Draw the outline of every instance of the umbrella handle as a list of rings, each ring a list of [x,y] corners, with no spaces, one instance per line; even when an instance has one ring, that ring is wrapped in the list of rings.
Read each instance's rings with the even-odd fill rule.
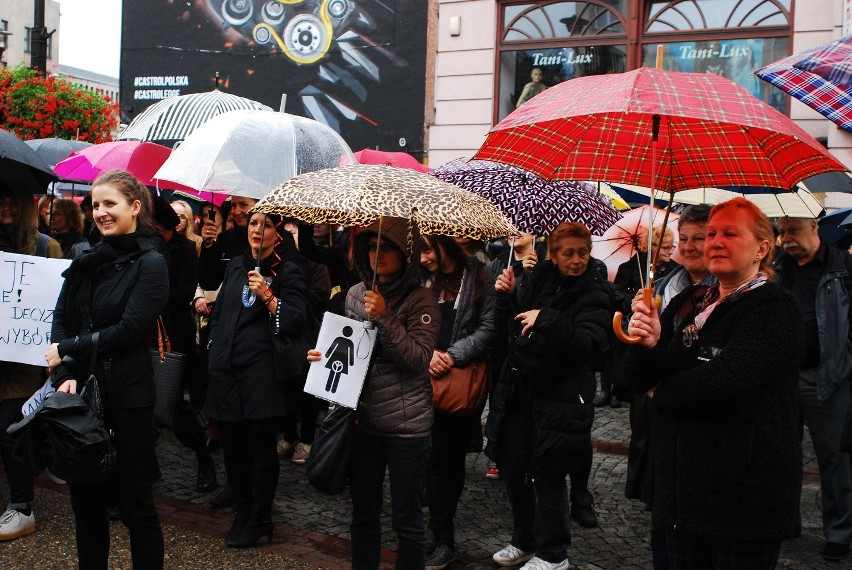
[[[640,342],[643,337],[637,336],[630,336],[625,333],[622,327],[623,313],[619,311],[616,311],[613,317],[613,331],[617,339],[624,344],[636,344]],[[643,288],[643,302],[649,307],[651,303],[652,288]]]

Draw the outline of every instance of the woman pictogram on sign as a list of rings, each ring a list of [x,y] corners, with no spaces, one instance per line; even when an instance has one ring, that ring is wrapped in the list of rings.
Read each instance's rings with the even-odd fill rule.
[[[340,376],[348,373],[349,366],[354,365],[355,352],[353,342],[348,338],[353,334],[353,329],[349,326],[345,326],[342,331],[344,336],[336,338],[331,345],[325,355],[328,360],[324,366],[330,370],[325,390],[328,392],[335,393],[339,384]]]

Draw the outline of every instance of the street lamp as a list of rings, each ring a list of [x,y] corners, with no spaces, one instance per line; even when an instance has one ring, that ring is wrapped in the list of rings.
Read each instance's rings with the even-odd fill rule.
[[[0,67],[6,67],[6,64],[3,60],[3,54],[7,47],[7,37],[14,34],[5,30],[0,30]]]

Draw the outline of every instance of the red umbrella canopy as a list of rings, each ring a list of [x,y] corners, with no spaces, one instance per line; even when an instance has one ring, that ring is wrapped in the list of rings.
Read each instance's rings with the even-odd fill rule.
[[[581,77],[560,83],[527,102],[494,127],[474,158],[507,163],[533,172],[548,180],[596,180],[634,184],[669,191],[711,186],[759,186],[788,189],[806,177],[834,170],[847,170],[825,148],[792,121],[729,80],[713,74],[673,72],[642,67],[628,73]],[[656,168],[652,168],[654,116],[660,116]]]
[[[411,169],[422,173],[426,173],[430,172],[430,168],[421,163],[413,156],[404,152],[386,151],[374,150],[366,148],[353,153],[360,164],[377,165],[386,165]]]
[[[173,149],[155,143],[135,141],[115,141],[90,146],[72,153],[69,157],[59,162],[54,168],[54,172],[61,178],[68,180],[94,181],[101,173],[115,169],[126,170],[135,176],[139,181],[148,186],[157,186],[162,189],[175,189],[186,190],[185,186],[175,183],[155,180],[154,175],[170,155]]]

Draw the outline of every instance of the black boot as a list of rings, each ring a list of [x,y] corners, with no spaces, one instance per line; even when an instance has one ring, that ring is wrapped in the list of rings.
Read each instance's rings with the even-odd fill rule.
[[[202,451],[197,452],[198,465],[196,490],[201,493],[207,493],[212,491],[218,487],[215,464],[210,452],[206,449]]]
[[[235,509],[236,513],[234,521],[232,525],[225,536],[226,545],[229,545],[229,541],[233,541],[238,537],[242,536],[249,522],[251,513],[251,499],[244,499],[240,501],[235,501],[236,505]]]
[[[586,492],[575,495],[571,494],[571,517],[581,526],[587,528],[595,528],[598,524],[597,515],[593,506],[593,499],[590,493]]]
[[[271,543],[274,526],[271,520],[267,520],[259,521],[249,520],[247,524],[242,528],[240,532],[236,532],[233,536],[226,538],[225,543],[228,547],[242,548],[254,546],[262,538],[267,537],[267,543]]]
[[[267,465],[257,463],[253,464],[252,481],[252,499],[251,516],[243,531],[232,536],[230,540],[226,540],[226,545],[230,547],[247,547],[254,546],[261,538],[266,537],[268,542],[272,541],[273,524],[271,520],[272,506],[278,483],[280,464],[277,462]]]

